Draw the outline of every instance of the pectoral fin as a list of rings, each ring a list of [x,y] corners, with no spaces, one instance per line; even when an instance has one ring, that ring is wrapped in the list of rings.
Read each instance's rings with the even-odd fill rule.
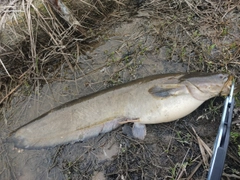
[[[142,140],[145,138],[146,134],[146,128],[145,124],[136,123],[136,121],[133,126],[132,131],[134,137]]]
[[[153,95],[154,96],[159,97],[166,98],[170,96],[174,96],[184,94],[186,94],[187,90],[185,85],[171,84],[166,84],[168,85],[156,86],[155,86],[149,89],[149,93]]]

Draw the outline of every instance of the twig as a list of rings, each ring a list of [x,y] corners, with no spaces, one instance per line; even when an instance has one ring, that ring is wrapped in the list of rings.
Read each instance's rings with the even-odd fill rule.
[[[193,130],[197,138],[200,150],[203,160],[205,166],[209,165],[208,164],[208,155],[210,156],[212,155],[212,151],[206,144],[197,134],[194,128],[192,127]],[[207,155],[206,153],[207,151]]]
[[[182,176],[185,171],[186,173],[186,166],[188,166],[184,164],[184,162],[187,156],[190,149],[188,147],[188,149],[182,161],[181,166],[181,172],[176,173],[179,174],[177,180],[179,180]]]
[[[4,69],[10,78],[12,79],[12,78],[5,66],[0,57],[0,62],[2,65]]]
[[[202,164],[203,163],[202,159],[194,169],[190,175],[188,176],[186,180],[188,180],[192,179],[192,177],[196,172]]]
[[[224,176],[232,178],[240,179],[240,176],[234,175],[236,174],[231,174],[223,173],[222,176]]]
[[[22,82],[19,83],[21,84],[19,84],[6,95],[0,102],[1,105],[3,101],[7,98],[19,88],[22,84]]]

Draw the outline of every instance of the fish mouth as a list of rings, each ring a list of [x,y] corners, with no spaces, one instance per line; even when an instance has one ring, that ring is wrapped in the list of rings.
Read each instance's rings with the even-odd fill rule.
[[[231,87],[232,84],[234,80],[234,77],[231,75],[230,74],[227,80],[224,84],[220,92],[220,95],[225,96],[227,96],[229,94]]]

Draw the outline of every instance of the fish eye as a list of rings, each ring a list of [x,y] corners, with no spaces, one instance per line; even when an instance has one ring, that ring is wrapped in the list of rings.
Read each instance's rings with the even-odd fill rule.
[[[219,77],[221,79],[224,81],[227,81],[228,79],[228,75],[224,74],[220,74]]]

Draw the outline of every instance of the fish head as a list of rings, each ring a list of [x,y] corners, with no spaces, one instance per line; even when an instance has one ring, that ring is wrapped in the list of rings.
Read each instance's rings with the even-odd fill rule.
[[[200,74],[194,74],[183,76],[181,79],[183,84],[185,84],[192,96],[197,99],[203,101],[205,101],[213,97],[220,95],[224,96],[229,94],[231,86],[233,80],[233,76],[226,74],[203,74],[199,73]]]

